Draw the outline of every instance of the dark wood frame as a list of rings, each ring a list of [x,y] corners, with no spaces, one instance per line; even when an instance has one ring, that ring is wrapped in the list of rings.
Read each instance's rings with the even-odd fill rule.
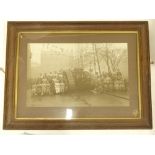
[[[115,21],[111,22],[93,22],[89,21],[85,22],[81,22],[76,22],[8,22],[7,33],[7,39],[6,62],[6,66],[5,89],[5,93],[4,116],[4,123],[3,128],[6,129],[13,129],[11,130],[18,129],[35,130],[64,129],[123,129],[148,129],[152,128],[151,96],[150,81],[150,65],[149,48],[148,21],[127,21],[119,22]],[[35,31],[40,30],[78,30],[106,30],[129,31],[138,31],[139,35],[139,45],[140,45],[139,49],[140,53],[139,52],[140,68],[141,93],[142,109],[142,115],[141,119],[135,120],[75,120],[68,120],[70,121],[62,120],[16,120],[14,117],[14,112],[15,84],[14,86],[15,81],[16,59],[16,48],[17,36],[18,32],[27,30],[31,30]]]

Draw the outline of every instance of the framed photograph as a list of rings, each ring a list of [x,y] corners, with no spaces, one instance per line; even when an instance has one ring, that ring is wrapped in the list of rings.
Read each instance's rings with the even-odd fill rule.
[[[102,22],[93,22],[89,21],[85,22],[27,22],[13,22],[8,22],[7,33],[6,68],[5,91],[4,116],[4,129],[46,130],[59,129],[63,130],[80,129],[141,129],[152,128],[151,98],[150,81],[149,39],[148,28],[148,24],[146,21]]]

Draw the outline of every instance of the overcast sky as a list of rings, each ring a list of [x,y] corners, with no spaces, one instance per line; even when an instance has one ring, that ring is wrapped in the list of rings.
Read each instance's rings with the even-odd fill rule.
[[[92,45],[92,43],[29,43],[28,46],[30,46],[31,54],[32,54],[31,58],[31,62],[34,63],[36,63],[40,64],[41,62],[41,52],[47,51],[60,52],[63,50],[63,54],[64,53],[67,55],[76,55],[78,47],[79,48],[86,47],[90,49],[91,49]],[[112,49],[127,49],[128,44],[126,43],[110,43],[110,46],[107,47]],[[104,47],[106,43],[97,43],[98,46],[102,46]]]

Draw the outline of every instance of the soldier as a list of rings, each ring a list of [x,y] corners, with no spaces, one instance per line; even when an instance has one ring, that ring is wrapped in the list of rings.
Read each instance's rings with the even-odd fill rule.
[[[42,85],[41,83],[42,90],[41,94],[42,96],[46,94],[47,79],[45,78],[42,79]]]
[[[58,80],[57,79],[53,79],[55,88],[55,92],[56,94],[60,94],[60,84]]]
[[[32,87],[32,96],[36,96],[37,95],[36,88],[37,88],[36,84],[33,84]]]
[[[65,85],[63,81],[64,80],[60,80],[60,93],[64,93],[65,91]]]

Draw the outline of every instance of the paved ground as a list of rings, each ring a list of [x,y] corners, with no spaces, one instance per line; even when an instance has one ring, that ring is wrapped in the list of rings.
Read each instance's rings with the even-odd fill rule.
[[[129,101],[127,93],[113,92],[106,92],[102,94],[98,94],[94,92],[71,92],[67,94],[62,95],[48,96],[37,96],[31,97],[30,92],[29,90],[27,94],[28,95],[27,102],[27,106],[40,107],[91,107],[98,106],[96,107],[102,106],[100,107],[109,106],[129,106]]]

